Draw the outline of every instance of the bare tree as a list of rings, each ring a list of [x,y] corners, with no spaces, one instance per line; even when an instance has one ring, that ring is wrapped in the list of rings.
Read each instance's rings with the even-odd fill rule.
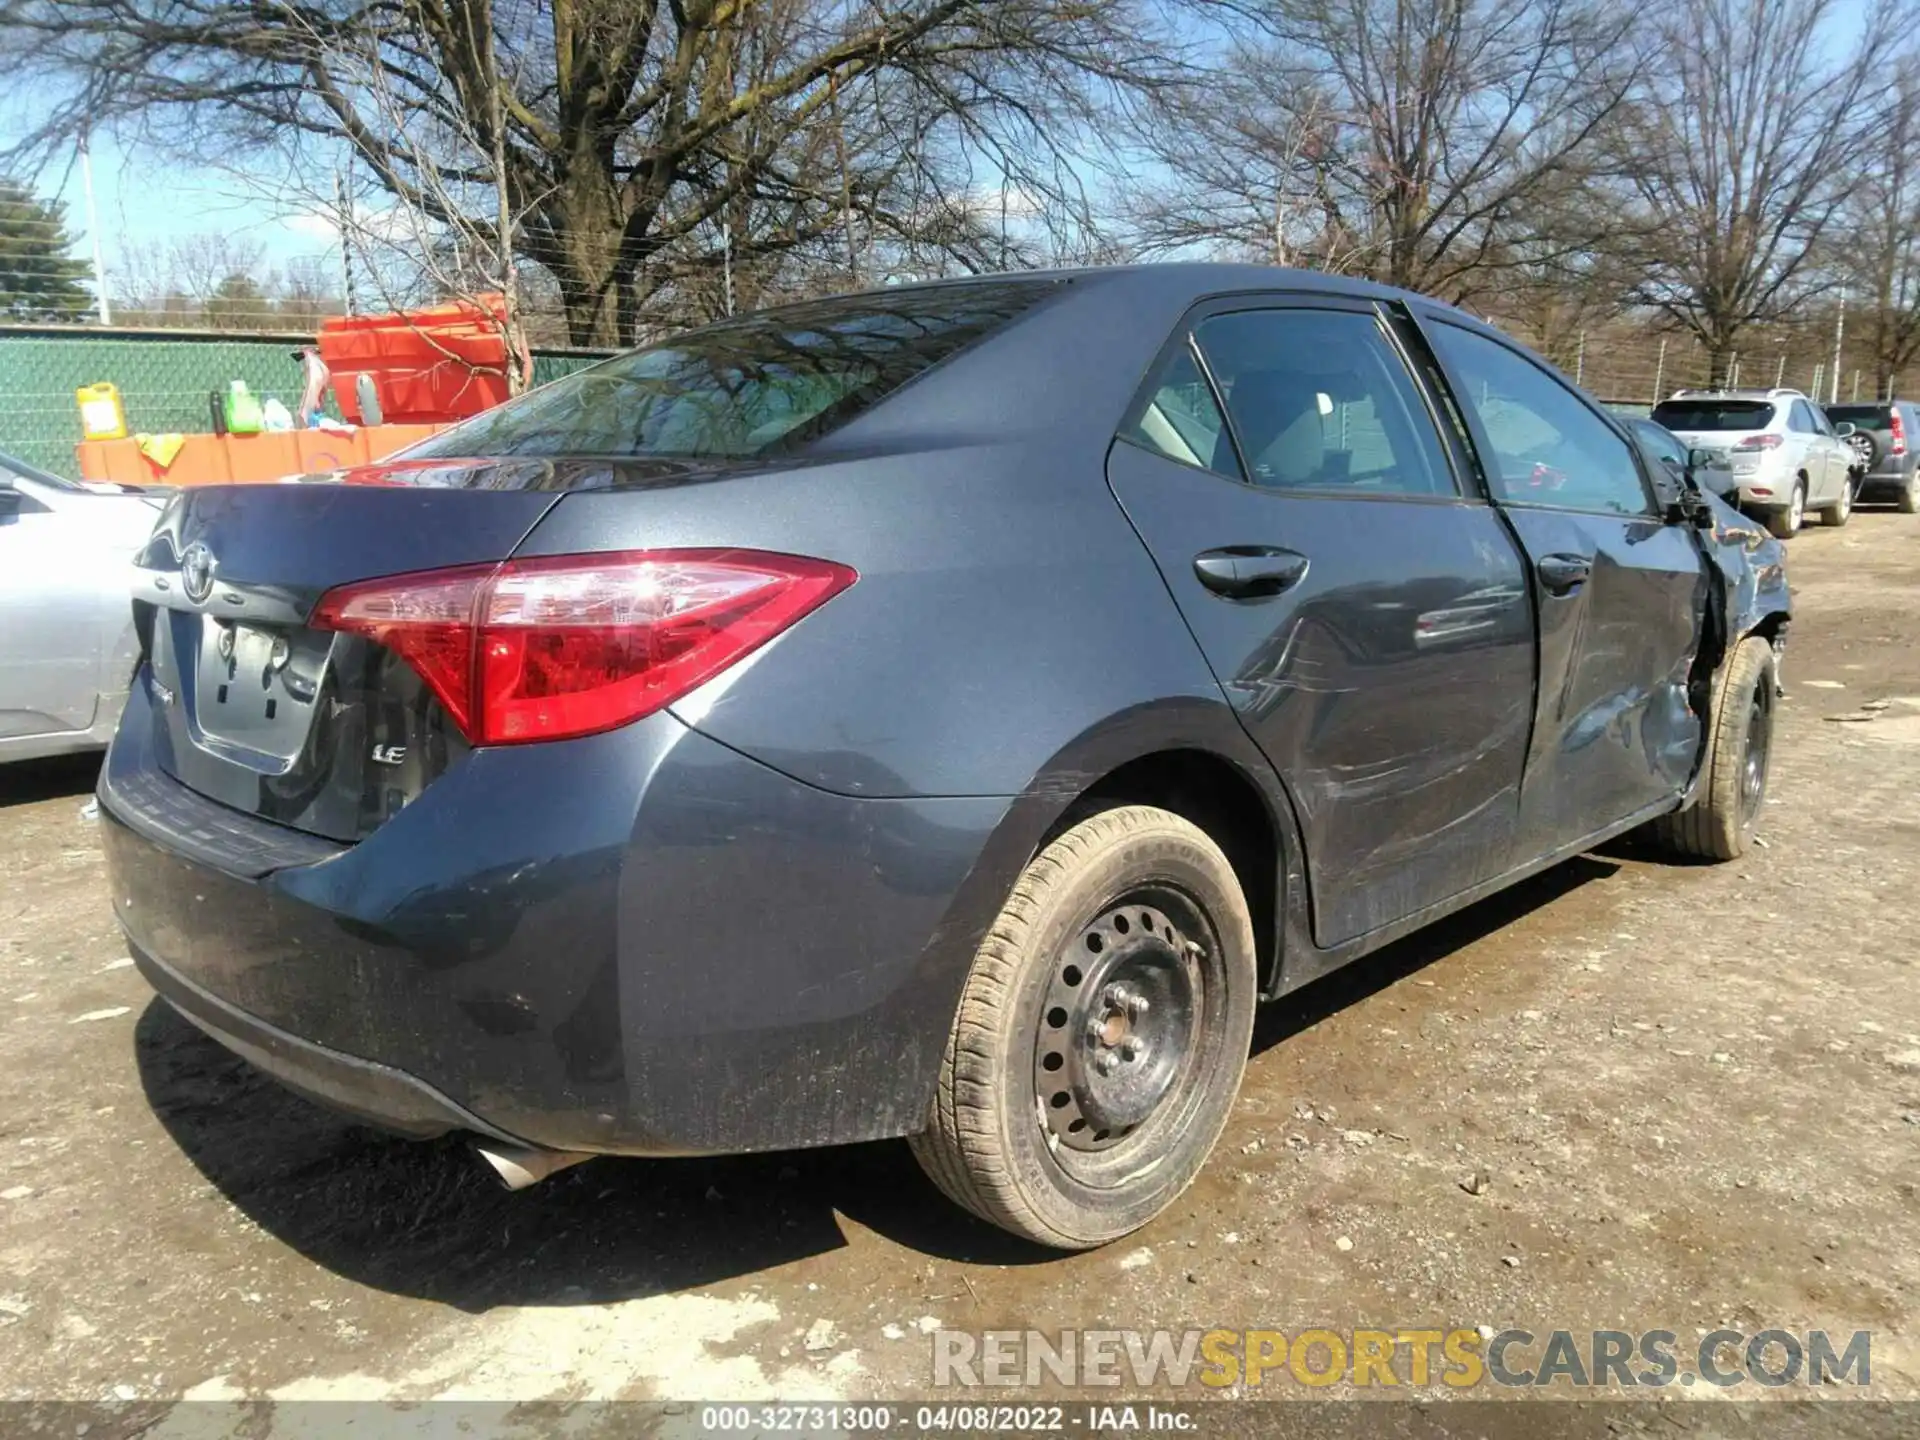
[[[222,232],[204,231],[127,246],[112,271],[115,306],[123,323],[204,324],[218,300],[224,328],[270,328],[272,315],[267,293],[271,281],[262,243]]]
[[[1179,93],[1162,136],[1147,143],[1174,183],[1133,212],[1143,246],[1167,251],[1196,241],[1359,273],[1457,299],[1499,283],[1499,272],[1520,261],[1510,242],[1517,231],[1541,239],[1533,223],[1547,193],[1581,183],[1599,157],[1595,137],[1631,94],[1636,68],[1624,42],[1632,12],[1592,0],[1226,0],[1203,8],[1225,18],[1230,31],[1217,79]],[[1569,251],[1593,241],[1589,233],[1563,237]]]
[[[1687,328],[1707,350],[1714,380],[1723,381],[1746,329],[1782,317],[1832,279],[1819,270],[1822,242],[1828,239],[1863,167],[1863,152],[1880,122],[1875,84],[1902,63],[1881,46],[1882,36],[1910,31],[1914,7],[1904,0],[1879,15],[1873,32],[1848,41],[1834,0],[1678,0],[1653,18],[1661,48],[1649,92],[1618,129],[1620,167],[1644,210],[1639,258],[1645,277],[1634,295]]]
[[[916,154],[979,157],[1001,180],[1070,208],[1082,179],[1072,153],[1101,97],[1154,84],[1169,72],[1168,43],[1142,0],[511,0],[263,0],[240,8],[220,0],[0,0],[0,76],[67,88],[24,144],[42,155],[85,123],[136,126],[143,137],[194,155],[291,136],[351,150],[367,177],[401,202],[449,223],[489,191],[488,210],[516,214],[519,254],[552,274],[576,343],[633,339],[652,279],[710,248],[714,227],[738,202],[794,207],[799,223],[774,229],[765,244],[776,255],[855,217],[904,226],[916,213],[887,202],[917,152],[885,157],[819,141],[876,80],[923,134],[946,132]],[[368,62],[406,115],[395,127],[355,67]],[[734,233],[734,255],[756,254],[759,234]],[[453,130],[471,135],[476,153],[441,146]]]
[[[1920,83],[1903,73],[1885,109],[1886,123],[1873,146],[1854,157],[1859,181],[1843,212],[1841,229],[1849,241],[1838,248],[1840,276],[1851,294],[1872,304],[1863,326],[1871,358],[1876,396],[1889,397],[1896,377],[1920,358],[1920,168],[1912,151],[1920,142]]]

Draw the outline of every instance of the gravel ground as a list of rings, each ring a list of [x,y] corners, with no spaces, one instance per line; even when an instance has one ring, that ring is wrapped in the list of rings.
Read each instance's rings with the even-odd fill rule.
[[[0,1392],[15,1399],[161,1402],[173,1399],[913,1396],[929,1393],[933,1328],[1324,1327],[1873,1331],[1872,1394],[1920,1398],[1913,1309],[1920,1291],[1920,988],[1915,982],[1920,772],[1920,518],[1863,510],[1844,531],[1811,529],[1790,546],[1798,602],[1763,845],[1726,867],[1667,866],[1625,847],[1575,861],[1312,987],[1265,1013],[1237,1112],[1206,1175],[1168,1215],[1128,1243],[1070,1259],[1037,1254],[953,1213],[921,1181],[902,1144],[722,1161],[593,1162],[519,1196],[502,1193],[458,1145],[392,1142],[312,1108],[249,1071],[154,1000],[127,960],[108,908],[83,762],[9,767],[0,782]]]

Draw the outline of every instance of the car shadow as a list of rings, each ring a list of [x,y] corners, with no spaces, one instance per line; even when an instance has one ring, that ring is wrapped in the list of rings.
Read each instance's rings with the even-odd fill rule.
[[[1058,1255],[1003,1234],[946,1202],[921,1175],[903,1141],[740,1157],[645,1160],[604,1159],[575,1167],[521,1193],[507,1193],[457,1137],[423,1143],[393,1138],[312,1105],[239,1060],[155,998],[135,1026],[136,1061],[152,1110],[186,1156],[243,1214],[299,1253],[353,1282],[478,1313],[499,1306],[594,1304],[709,1286],[847,1246],[843,1218],[931,1259],[1006,1266],[1045,1263]],[[1489,899],[1266,1007],[1255,1033],[1255,1054],[1617,867],[1583,857]]]
[[[102,758],[98,752],[13,762],[0,765],[0,809],[69,796],[83,796],[92,792],[98,776]]]
[[[1333,1015],[1584,886],[1617,873],[1621,865],[1596,855],[1581,855],[1553,867],[1412,934],[1262,1007],[1254,1031],[1253,1052],[1256,1056]]]

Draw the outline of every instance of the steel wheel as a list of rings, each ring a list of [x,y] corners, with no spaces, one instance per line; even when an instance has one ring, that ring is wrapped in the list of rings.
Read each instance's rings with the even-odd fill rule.
[[[1130,891],[1065,946],[1056,961],[1033,1053],[1035,1094],[1042,1123],[1055,1142],[1077,1151],[1098,1151],[1117,1144],[1151,1119],[1187,1079],[1205,1001],[1204,959],[1211,928],[1190,898],[1156,885]]]
[[[1139,1228],[1168,1205],[1191,1182],[1225,1125],[1247,1057],[1258,981],[1251,916],[1237,876],[1216,842],[1186,819],[1151,806],[1129,804],[1089,816],[1054,839],[1029,863],[977,953],[960,1001],[925,1131],[909,1140],[924,1170],[948,1196],[984,1219],[1043,1244],[1072,1250],[1102,1244]]]

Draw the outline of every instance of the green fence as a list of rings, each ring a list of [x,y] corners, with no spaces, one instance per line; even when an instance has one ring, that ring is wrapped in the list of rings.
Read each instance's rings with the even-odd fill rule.
[[[260,398],[277,397],[293,411],[302,393],[302,374],[293,350],[312,341],[311,335],[250,335],[243,337],[121,330],[110,331],[0,326],[0,450],[57,473],[75,474],[75,446],[82,437],[74,390],[99,381],[112,381],[120,390],[130,432],[203,432],[210,428],[209,394],[239,378]],[[578,352],[536,352],[534,381],[541,384],[591,363],[599,357]]]

